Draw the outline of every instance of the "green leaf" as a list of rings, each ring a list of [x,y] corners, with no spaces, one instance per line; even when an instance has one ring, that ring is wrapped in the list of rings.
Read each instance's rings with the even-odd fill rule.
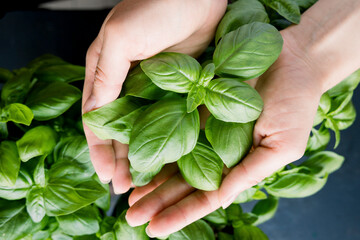
[[[21,160],[25,162],[34,157],[42,155],[49,154],[54,148],[56,144],[57,136],[56,132],[51,128],[47,126],[40,126],[33,128],[26,132],[21,139],[16,142]]]
[[[0,122],[0,139],[7,139],[8,135],[8,131],[7,124],[8,123]]]
[[[46,184],[45,170],[44,163],[46,156],[47,155],[40,156],[38,162],[34,170],[34,175],[33,173],[35,184],[36,184],[42,187],[44,187]]]
[[[188,154],[195,147],[200,128],[199,115],[197,110],[187,114],[186,101],[180,98],[162,100],[154,104],[143,112],[135,123],[131,133],[129,149],[129,158],[131,165],[136,171],[143,172],[150,172],[155,171],[160,168],[163,164],[177,161],[182,156]]]
[[[14,77],[14,75],[10,70],[3,68],[0,67],[0,83],[4,83],[8,81],[12,78]]]
[[[218,239],[221,240],[233,240],[233,236],[230,234],[223,232],[219,232],[218,235]]]
[[[145,232],[145,228],[146,226],[145,224],[140,226],[135,227],[131,227],[127,222],[125,218],[126,213],[125,209],[118,218],[114,226],[114,230],[116,238],[116,239],[137,240],[148,240],[149,238]]]
[[[254,22],[260,22],[269,23],[269,19],[264,7],[258,0],[239,0],[229,5],[228,6],[228,12],[224,16],[218,26],[215,37],[215,43],[218,43],[221,37],[230,32],[240,27],[240,26]]]
[[[234,229],[234,239],[237,240],[268,240],[268,238],[262,231],[262,230],[257,227],[249,225],[244,225],[242,226]]]
[[[53,82],[49,84],[40,84],[37,86],[35,85],[34,89],[29,95],[26,101],[26,105],[31,109],[34,114],[34,119],[41,121],[49,120],[57,117],[64,113],[67,110],[76,102],[81,98],[81,91],[77,88],[69,84],[62,82]]]
[[[56,218],[59,223],[60,229],[69,235],[73,236],[82,235],[86,235],[93,234],[99,231],[99,223],[97,219],[97,215],[92,206],[89,206],[82,208],[79,210],[70,214],[56,217]]]
[[[321,96],[320,100],[316,115],[315,117],[313,126],[315,126],[319,124],[325,119],[327,114],[329,111],[331,107],[331,97],[326,93],[325,93]]]
[[[140,172],[136,171],[133,167],[130,166],[130,171],[132,179],[132,183],[136,186],[138,187],[143,186],[149,183],[153,178],[155,176],[159,173],[162,167],[154,171],[150,172]]]
[[[292,0],[302,9],[300,10],[305,10],[312,6],[313,4],[317,2],[317,0]]]
[[[193,85],[193,86],[189,92],[188,94],[187,101],[187,112],[189,113],[195,110],[198,106],[202,104],[204,100],[206,95],[206,91],[204,87],[200,86]]]
[[[278,198],[271,196],[270,195],[267,199],[261,200],[256,203],[252,210],[252,213],[258,216],[257,221],[254,222],[253,225],[258,225],[263,223],[271,219],[275,214],[277,210],[278,206]]]
[[[337,125],[336,121],[331,117],[327,117],[326,121],[325,122],[325,127],[330,129],[334,131],[335,135],[335,141],[334,150],[339,145],[341,136],[340,133],[339,127]]]
[[[40,56],[31,61],[31,62],[27,64],[27,67],[32,69],[36,69],[40,67],[45,67],[55,65],[67,64],[67,62],[60,58],[51,54],[44,54]]]
[[[220,76],[225,77],[236,77],[242,80],[248,80],[259,76],[267,70],[275,61],[278,57],[281,51],[283,42],[281,35],[276,28],[269,24],[256,22],[240,26],[242,27],[225,35],[220,41],[215,50],[213,58],[215,66],[215,73]]]
[[[229,222],[231,222],[235,221],[240,220],[243,213],[241,206],[238,204],[231,204],[230,206],[225,209],[227,216]]]
[[[51,65],[39,67],[35,72],[35,76],[39,81],[48,82],[52,82],[57,81],[64,82],[68,83],[80,80],[84,80],[85,76],[85,68],[86,67],[69,64],[63,64],[59,65]]]
[[[165,90],[171,91],[179,93],[184,93],[189,92],[193,84],[196,84],[200,77],[201,67],[197,60],[185,54],[179,53],[172,53],[160,53],[146,60],[142,61],[140,65],[142,69],[149,78],[159,87]]]
[[[336,97],[346,93],[348,93],[348,94],[355,90],[358,85],[360,82],[360,69],[359,69],[353,73],[348,77],[335,86],[326,92],[331,96],[329,97]]]
[[[144,73],[139,64],[137,67],[130,71],[123,85],[122,91],[125,96],[133,96],[151,100],[157,100],[163,97],[166,93],[167,92],[160,88],[152,82],[150,78]]]
[[[88,145],[86,140],[84,136],[74,136],[70,137],[62,138],[57,144],[54,149],[54,158],[55,162],[60,160],[64,160],[75,161],[81,163],[85,163],[90,162],[90,157]]]
[[[0,198],[2,198],[10,200],[15,200],[25,198],[27,194],[33,183],[33,182],[29,174],[24,169],[20,169],[19,173],[14,186],[8,187],[4,187],[0,186]]]
[[[220,225],[226,225],[228,221],[225,210],[222,208],[220,208],[216,210],[202,218],[205,220],[213,224]]]
[[[322,124],[319,130],[317,130],[314,128],[312,128],[311,133],[312,131],[312,136],[310,136],[307,143],[306,152],[308,154],[313,152],[325,150],[327,146],[330,141],[330,133],[328,129],[326,128],[324,124]]]
[[[131,132],[135,121],[139,116],[145,109],[138,103],[134,101],[132,97],[122,97],[100,108],[84,114],[83,119],[84,123],[95,133],[97,137],[104,140],[107,139],[114,139],[124,144],[128,144]]]
[[[208,109],[213,115],[216,119],[228,122],[235,122],[244,123],[256,120],[259,116],[262,110],[263,102],[260,96],[257,91],[246,83],[241,82],[234,79],[230,79],[220,78],[221,79],[216,79],[210,82],[209,86],[206,88],[207,92],[205,99],[205,104]]]
[[[220,157],[228,168],[235,166],[238,162],[246,156],[250,149],[252,145],[253,139],[253,134],[254,122],[244,123],[233,123],[225,122],[218,120],[211,115],[207,120],[205,130],[207,138],[211,144],[214,150]]]
[[[210,81],[214,78],[215,74],[215,67],[214,63],[209,63],[202,69],[199,80],[199,84],[204,87],[207,87]]]
[[[203,220],[199,220],[187,226],[179,231],[174,233],[169,236],[169,240],[185,240],[183,239],[192,240],[215,240],[215,236],[213,231],[211,227],[204,221]]]
[[[40,187],[33,186],[29,192],[27,193],[26,200],[26,207],[27,211],[34,222],[40,222],[45,216],[44,198],[43,196],[44,188]]]
[[[314,194],[320,190],[325,184],[327,180],[327,176],[321,178],[314,176],[301,173],[294,173],[292,174],[284,175],[278,178],[276,181],[269,185],[265,185],[265,188],[268,193],[277,197],[290,198],[300,198],[307,197]]]
[[[293,0],[261,0],[265,5],[273,9],[286,19],[293,23],[299,24],[301,16],[299,7],[295,1]]]
[[[1,95],[1,99],[6,105],[17,102],[19,103],[23,102],[24,99],[26,95],[30,89],[30,83],[33,73],[33,71],[25,68],[21,68],[14,77],[7,81],[2,88]]]
[[[252,200],[254,195],[257,191],[257,189],[255,188],[249,188],[245,190],[240,193],[237,197],[233,203],[235,204],[248,202]]]
[[[313,155],[299,166],[304,166],[310,169],[312,174],[318,177],[323,177],[327,174],[330,174],[339,169],[342,165],[344,161],[344,157],[333,152],[329,151],[323,151]]]
[[[341,111],[336,114],[334,114],[330,113],[331,117],[335,123],[339,130],[343,130],[351,126],[354,122],[356,118],[356,112],[355,108],[352,103],[353,102],[349,102]]]
[[[2,141],[0,144],[0,186],[6,187],[10,187],[15,185],[18,175],[20,168],[20,160],[15,142],[9,141]]]
[[[198,189],[208,191],[212,191],[218,189],[221,183],[222,177],[223,165],[222,161],[219,157],[210,146],[207,145],[200,142],[198,142],[193,150],[188,154],[181,157],[177,162],[181,173],[184,179],[192,186]]]
[[[115,217],[111,216],[105,216],[102,220],[102,222],[100,224],[100,228],[99,233],[102,235],[113,230],[113,227],[117,219]]]
[[[101,234],[100,240],[116,240],[116,238],[114,232],[108,232],[106,233],[102,235]]]
[[[331,108],[328,114],[327,115],[332,117],[337,115],[344,111],[344,109],[348,106],[351,101],[353,94],[354,93],[345,93],[347,94],[340,95],[332,99],[331,100]]]
[[[58,229],[52,233],[51,236],[51,240],[73,240],[73,237],[70,236],[64,233],[59,229]]]
[[[12,121],[12,122],[24,124],[28,126],[30,125],[34,116],[30,108],[27,107],[27,106],[20,103],[13,103],[6,106],[2,109],[1,110],[1,115],[0,120],[1,122],[5,122]]]
[[[111,196],[109,186],[109,184],[103,184],[103,186],[106,190],[107,192],[103,197],[99,198],[94,202],[96,206],[100,208],[105,211],[108,211],[110,208],[111,200]]]

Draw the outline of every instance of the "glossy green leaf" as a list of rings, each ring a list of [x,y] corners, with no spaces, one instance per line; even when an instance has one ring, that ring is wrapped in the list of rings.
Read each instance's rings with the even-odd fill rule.
[[[46,213],[45,212],[44,199],[43,195],[44,189],[40,187],[33,186],[29,192],[27,193],[26,200],[26,207],[27,211],[34,222],[40,222],[44,217]]]
[[[130,171],[132,179],[132,182],[135,186],[140,187],[145,185],[149,183],[153,178],[155,176],[159,173],[162,167],[162,166],[154,171],[150,172],[139,172],[130,166]]]
[[[228,220],[231,222],[241,219],[241,217],[243,213],[241,206],[238,204],[231,204],[230,206],[225,209],[227,216]]]
[[[14,186],[20,169],[20,160],[15,142],[9,141],[2,141],[0,144],[0,188],[3,187],[9,187]]]
[[[240,193],[237,197],[233,203],[235,204],[248,202],[254,199],[252,199],[252,198],[256,192],[258,190],[255,188],[249,188],[245,190]]]
[[[311,129],[312,136],[309,137],[307,144],[306,150],[306,154],[312,153],[313,152],[325,150],[327,146],[330,141],[330,137],[331,138],[329,130],[323,125],[318,129],[320,130],[318,130],[314,128]]]
[[[49,154],[54,148],[56,144],[57,136],[56,132],[51,128],[47,126],[40,126],[33,128],[26,132],[21,139],[16,142],[21,160],[25,162],[34,157],[42,155]]]
[[[339,127],[338,126],[336,122],[332,117],[327,117],[326,121],[325,122],[325,127],[330,129],[334,131],[335,135],[335,141],[334,150],[339,145],[341,136],[340,133]]]
[[[43,84],[35,85],[34,89],[29,95],[26,101],[26,105],[31,109],[34,114],[34,119],[41,121],[49,120],[57,117],[64,113],[67,110],[76,102],[81,98],[81,91],[77,88],[69,84],[62,82],[53,82],[49,84]]]
[[[10,200],[15,200],[25,198],[33,183],[31,177],[28,173],[28,172],[23,169],[20,169],[19,173],[14,186],[8,187],[4,187],[0,186],[0,198],[2,198]]]
[[[114,226],[114,230],[116,238],[116,239],[137,240],[148,240],[149,238],[145,232],[145,228],[146,226],[145,224],[140,226],[135,227],[131,227],[127,222],[125,218],[126,213],[125,209],[118,218]]]
[[[86,67],[69,64],[63,64],[59,65],[51,65],[39,67],[35,72],[35,76],[39,81],[48,82],[52,82],[57,81],[64,82],[68,83],[80,80],[84,80],[85,76],[85,68]]]
[[[101,234],[100,240],[116,240],[116,238],[114,232],[110,231],[112,232],[108,232],[102,235]]]
[[[213,224],[220,225],[226,225],[228,221],[226,213],[224,209],[222,208],[220,208],[216,210],[202,218],[205,220]]]
[[[73,237],[70,236],[64,233],[59,229],[58,229],[52,233],[51,236],[51,240],[73,240]]]
[[[30,108],[29,108],[25,105],[18,103],[13,103],[4,107],[1,111],[0,122],[5,122],[12,121],[12,122],[24,124],[28,126],[30,125],[34,116]]]
[[[67,160],[74,161],[82,163],[85,163],[90,161],[90,157],[88,145],[86,140],[84,136],[72,136],[74,137],[69,137],[63,138],[58,142],[54,149],[54,160],[57,161],[62,159],[63,160]]]
[[[162,100],[154,104],[143,112],[135,123],[130,137],[129,154],[128,156],[132,167],[137,171],[142,172],[151,172],[157,170],[164,164],[176,161],[184,155],[188,154],[195,147],[200,128],[199,118],[199,114],[197,110],[187,114],[185,99],[177,98]]]
[[[336,114],[329,114],[335,123],[339,130],[343,130],[351,126],[354,122],[356,118],[356,112],[355,108],[352,103],[353,102],[349,102],[341,111]]]
[[[213,231],[211,227],[204,221],[203,220],[199,220],[197,221],[192,223],[179,231],[174,233],[169,236],[169,240],[185,240],[183,239],[192,240],[215,240],[215,236]]]
[[[326,175],[326,174],[330,174],[339,169],[342,165],[344,161],[344,157],[335,153],[336,152],[327,151],[323,151],[313,155],[299,166],[304,166],[310,169],[311,170],[311,174],[313,174],[318,177],[322,177]]]
[[[108,211],[110,209],[111,201],[111,196],[110,191],[109,184],[103,184],[103,187],[106,189],[107,193],[102,197],[97,199],[94,203],[95,205],[105,211]]]
[[[202,70],[200,75],[199,82],[198,82],[201,86],[206,87],[207,87],[210,81],[214,78],[215,74],[215,67],[214,63],[208,63]]]
[[[115,217],[111,216],[105,216],[102,220],[100,224],[100,228],[99,233],[102,235],[113,230],[113,226],[115,223],[117,219]]]
[[[244,123],[235,123],[225,122],[218,120],[212,116],[207,119],[205,130],[207,138],[211,144],[214,150],[220,157],[228,168],[235,166],[238,162],[246,156],[250,149],[252,145],[253,139],[253,134],[254,122]]]
[[[142,61],[140,65],[142,69],[149,78],[159,87],[165,90],[171,91],[179,93],[184,93],[189,92],[193,84],[196,84],[200,77],[201,67],[197,60],[185,54],[179,53],[170,52],[166,53],[160,53],[146,60]]]
[[[204,87],[200,86],[193,85],[193,86],[189,92],[187,98],[187,112],[189,113],[195,110],[198,106],[202,104],[204,100],[206,95],[206,91]]]
[[[32,69],[36,69],[40,67],[45,67],[55,65],[67,64],[67,62],[60,58],[51,54],[44,54],[34,59],[27,64],[27,67]]]
[[[343,94],[331,99],[331,109],[330,109],[328,114],[327,115],[332,117],[337,115],[344,111],[344,109],[348,106],[351,101],[353,94],[354,93],[345,93],[347,94]]]
[[[144,73],[139,64],[137,67],[130,71],[123,85],[122,91],[125,96],[133,96],[151,100],[157,100],[164,96],[167,92],[160,88],[152,82],[150,78]]]
[[[294,173],[292,174],[284,175],[280,177],[273,183],[265,186],[266,191],[270,194],[277,197],[290,198],[301,198],[309,196],[314,194],[320,190],[325,184],[327,180],[327,176],[321,178],[314,176],[301,173]]]
[[[358,85],[360,82],[360,69],[359,69],[356,71],[348,77],[335,86],[326,92],[331,96],[329,97],[336,97],[341,95],[345,93],[350,93],[355,90]]]
[[[42,187],[44,187],[46,184],[45,170],[44,163],[46,156],[46,155],[39,157],[38,163],[37,164],[34,170],[33,178],[35,183],[36,184]]]
[[[273,9],[286,19],[293,23],[299,24],[300,22],[300,16],[301,18],[299,6],[297,4],[294,0],[261,0],[265,5]]]
[[[4,83],[8,81],[14,77],[14,75],[10,70],[3,68],[0,67],[0,83]]]
[[[131,97],[122,97],[100,108],[84,114],[83,119],[84,123],[95,133],[98,138],[103,139],[114,139],[125,144],[129,144],[129,139],[133,125],[135,121],[144,110],[138,102],[133,101]]]
[[[252,210],[252,213],[256,215],[258,217],[256,221],[252,224],[254,225],[258,225],[263,223],[273,218],[277,210],[278,206],[278,202],[279,202],[278,198],[270,196],[267,199],[261,200],[256,203]]]
[[[21,68],[14,77],[7,81],[2,88],[1,93],[1,100],[7,105],[15,102],[20,103],[24,100],[26,95],[30,89],[31,80],[33,73],[33,71],[29,69],[23,68]]]
[[[268,23],[269,19],[264,7],[258,0],[239,0],[229,5],[228,6],[228,12],[224,16],[218,25],[215,37],[216,44],[220,39],[222,37],[226,34],[240,27],[240,26],[254,22],[261,22]]]
[[[268,240],[268,238],[265,234],[261,229],[255,226],[248,225],[244,225],[242,226],[234,229],[234,240]]]
[[[205,105],[215,118],[227,122],[233,122],[244,123],[256,120],[259,116],[262,110],[263,102],[260,96],[257,91],[246,83],[241,82],[234,79],[230,79],[220,78],[221,79],[216,79],[210,82],[209,86],[206,88],[207,92],[205,99]]]
[[[240,26],[242,27],[225,35],[221,40],[215,50],[213,59],[215,66],[215,73],[220,76],[225,77],[236,77],[242,80],[248,80],[259,76],[267,70],[275,61],[278,57],[281,51],[283,42],[281,35],[276,28],[269,24],[256,22]]]
[[[89,206],[82,208],[77,211],[67,215],[64,215],[56,217],[57,220],[62,231],[69,235],[73,236],[80,235],[87,235],[96,233],[99,229],[99,224],[96,213],[93,207]]]

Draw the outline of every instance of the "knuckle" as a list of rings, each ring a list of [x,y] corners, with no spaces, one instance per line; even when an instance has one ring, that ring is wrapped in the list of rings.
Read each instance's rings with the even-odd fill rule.
[[[100,87],[106,85],[106,80],[107,78],[105,73],[99,65],[98,65],[95,70],[94,81],[94,86],[96,87]]]

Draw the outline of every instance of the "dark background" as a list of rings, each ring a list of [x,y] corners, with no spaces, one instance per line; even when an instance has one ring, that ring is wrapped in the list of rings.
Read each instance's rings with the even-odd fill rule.
[[[309,240],[313,239],[326,240],[355,240],[360,239],[360,145],[360,122],[359,117],[350,128],[341,132],[341,142],[336,152],[344,156],[346,160],[342,168],[329,176],[326,186],[320,192],[313,196],[302,199],[280,199],[279,209],[274,219],[259,226],[272,240]],[[31,60],[45,53],[50,53],[61,57],[67,61],[76,64],[84,65],[86,50],[97,34],[108,10],[100,11],[57,11],[35,10],[8,11],[0,20],[0,67],[14,69],[24,66]],[[356,90],[353,101],[358,113],[360,113],[360,89]],[[246,204],[245,208],[250,208],[251,204]]]

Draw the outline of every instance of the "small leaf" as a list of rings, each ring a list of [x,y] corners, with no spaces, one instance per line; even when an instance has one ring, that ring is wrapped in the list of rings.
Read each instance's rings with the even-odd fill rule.
[[[324,124],[319,128],[321,129],[317,130],[314,128],[312,128],[311,133],[312,131],[312,136],[309,137],[306,149],[306,154],[313,153],[313,152],[325,150],[327,146],[330,141],[330,133],[328,129],[326,128]]]
[[[277,210],[278,206],[278,198],[270,196],[269,198],[262,200],[258,201],[252,210],[252,213],[258,216],[257,222],[256,220],[253,224],[254,225],[258,225],[263,223],[271,219],[275,214]]]
[[[3,122],[13,121],[12,122],[24,124],[28,126],[30,125],[34,116],[31,110],[25,105],[18,103],[13,103],[6,106],[2,109],[1,110],[1,116],[0,120]]]
[[[237,240],[268,240],[268,238],[262,231],[262,230],[257,227],[249,225],[244,225],[242,226],[234,229],[234,239]]]
[[[80,80],[84,80],[85,76],[85,68],[86,67],[69,64],[63,64],[59,65],[51,65],[39,67],[35,72],[35,76],[39,81],[48,82],[52,82],[56,81],[69,83],[72,82]]]
[[[327,114],[329,111],[331,107],[331,99],[329,95],[330,94],[325,93],[321,96],[320,100],[316,115],[315,117],[313,126],[315,126],[319,124],[325,119]]]
[[[26,95],[30,89],[30,82],[32,78],[33,72],[33,71],[25,68],[21,68],[14,77],[7,81],[2,88],[1,95],[1,100],[7,105],[15,102],[20,103],[24,100]]]
[[[31,61],[31,62],[27,64],[27,67],[32,69],[36,69],[40,67],[45,67],[55,65],[67,64],[67,62],[60,58],[51,54],[44,54],[40,56]]]
[[[14,75],[10,70],[3,68],[0,67],[0,83],[4,83],[8,81],[12,78],[14,77]]]
[[[44,187],[46,184],[45,169],[44,165],[44,161],[46,157],[46,155],[39,157],[39,159],[34,171],[34,178],[35,184],[40,185],[38,186]]]
[[[228,221],[225,210],[222,208],[220,208],[216,210],[202,218],[205,220],[213,224],[220,225],[226,225]]]
[[[169,240],[182,240],[186,239],[191,240],[215,240],[215,236],[213,231],[212,229],[206,222],[202,220],[199,220],[187,226],[179,231],[174,233],[169,236]]]
[[[252,200],[254,195],[257,191],[257,189],[255,188],[249,188],[245,190],[240,193],[237,197],[233,203],[235,204],[248,202]]]
[[[207,87],[210,81],[214,78],[215,72],[215,67],[214,63],[209,63],[202,69],[199,80],[199,84],[204,87]]]
[[[2,141],[0,144],[0,186],[3,187],[11,187],[15,185],[18,175],[20,168],[20,160],[15,142],[9,141]]]
[[[327,115],[332,117],[337,115],[344,111],[344,109],[348,106],[351,101],[353,94],[354,93],[345,93],[347,94],[340,95],[332,99],[331,100],[331,108],[328,114]]]
[[[154,171],[150,172],[139,172],[130,166],[130,171],[132,179],[132,183],[136,186],[139,187],[143,186],[149,183],[153,178],[155,176],[159,173],[162,167]]]
[[[195,110],[198,106],[202,104],[205,98],[206,94],[206,90],[202,86],[198,86],[194,85],[193,86],[189,92],[188,94],[187,101],[187,112],[189,113]]]
[[[131,227],[127,222],[125,218],[126,213],[125,209],[118,218],[114,225],[114,230],[116,238],[116,239],[137,240],[148,240],[149,238],[145,232],[145,228],[146,226],[145,224],[140,226],[135,227]]]
[[[293,23],[299,24],[300,22],[300,18],[301,18],[299,6],[297,4],[294,0],[261,0],[265,5],[273,9],[286,19]]]
[[[8,187],[4,187],[0,186],[0,198],[2,198],[10,200],[15,200],[25,198],[33,183],[33,182],[30,175],[24,169],[20,169],[19,173],[14,186]]]
[[[223,232],[219,232],[218,235],[218,239],[221,240],[233,240],[233,236],[230,234]]]
[[[339,127],[337,125],[336,121],[331,117],[327,117],[326,121],[325,122],[325,127],[330,129],[334,131],[335,135],[335,141],[334,150],[339,145],[341,137]]]
[[[341,111],[336,114],[330,114],[332,118],[339,130],[343,130],[351,126],[354,122],[356,118],[356,111],[354,105],[353,106],[352,102],[349,102]]]
[[[330,174],[339,169],[342,165],[344,161],[344,157],[333,152],[327,151],[323,151],[313,155],[299,166],[304,166],[310,169],[311,170],[311,174],[313,174],[318,177],[323,177],[327,174]]]
[[[238,204],[231,204],[230,206],[225,209],[227,216],[229,222],[231,222],[235,221],[240,220],[243,213],[241,206]]]
[[[43,194],[44,188],[40,187],[33,186],[29,192],[27,193],[26,200],[26,207],[27,211],[34,222],[39,222],[45,217],[45,213],[44,200]]]

